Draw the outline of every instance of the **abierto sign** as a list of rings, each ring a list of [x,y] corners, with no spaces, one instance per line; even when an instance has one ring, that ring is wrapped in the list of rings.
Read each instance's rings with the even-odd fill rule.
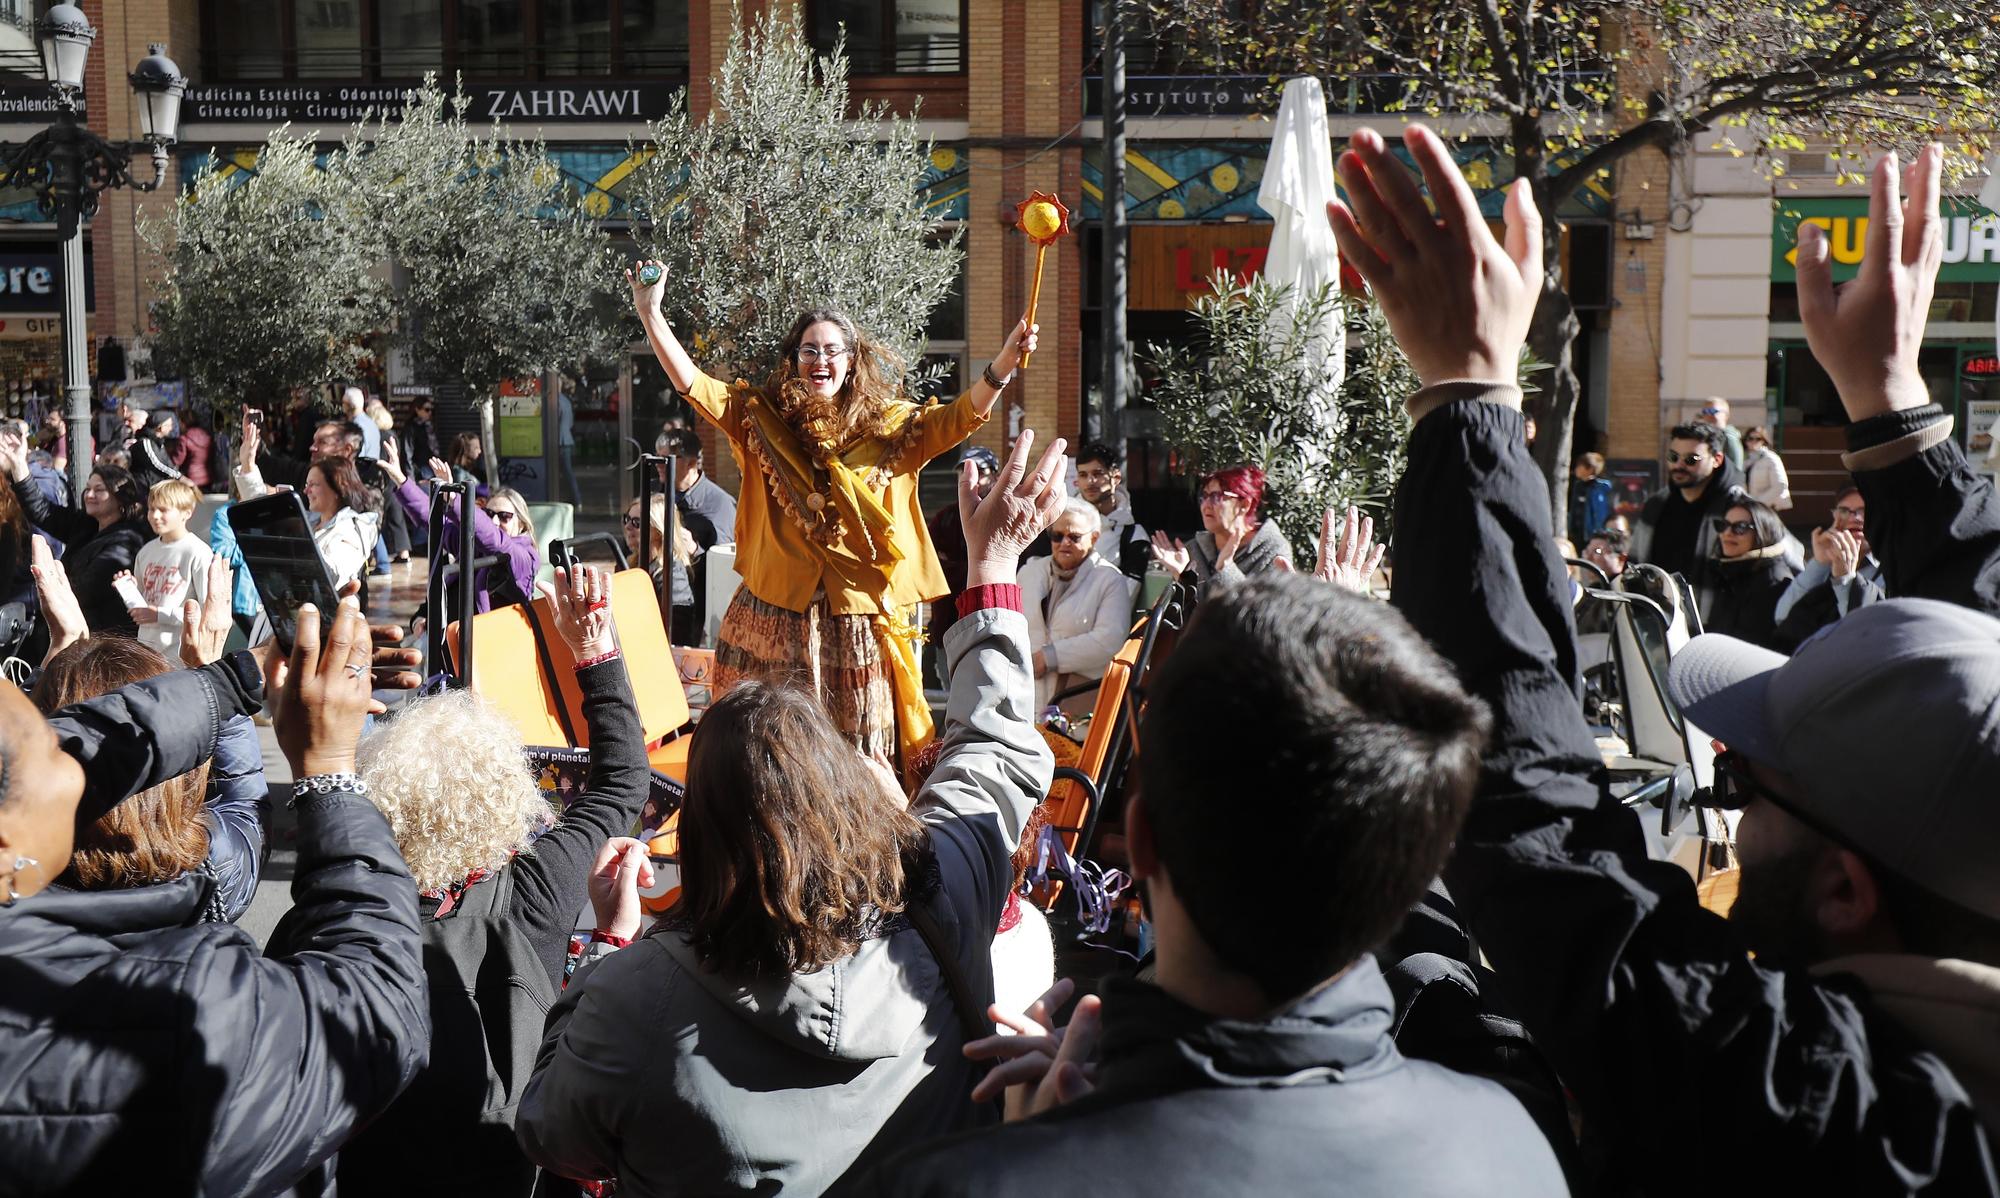
[[[189,87],[182,103],[183,124],[358,122],[372,114],[395,117],[413,84],[330,83],[225,84]],[[583,123],[588,122],[641,123],[664,115],[679,85],[650,82],[606,81],[591,83],[467,84],[464,89],[469,99],[468,117],[477,122]]]
[[[1772,274],[1773,282],[1795,282],[1798,225],[1810,222],[1826,232],[1831,251],[1834,280],[1853,279],[1863,258],[1869,224],[1867,199],[1801,199],[1782,202],[1774,219]],[[1938,278],[1948,281],[2000,281],[2000,217],[1973,201],[1953,198],[1944,200],[1940,211],[1944,224],[1944,261]]]

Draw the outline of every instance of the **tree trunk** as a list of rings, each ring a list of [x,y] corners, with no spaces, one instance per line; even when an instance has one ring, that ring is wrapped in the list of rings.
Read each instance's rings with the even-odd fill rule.
[[[1549,366],[1528,380],[1539,389],[1526,397],[1525,409],[1537,421],[1537,436],[1531,451],[1549,486],[1554,534],[1567,537],[1567,498],[1574,418],[1582,389],[1573,367],[1572,347],[1581,326],[1565,286],[1560,263],[1560,228],[1551,205],[1543,204],[1542,216],[1544,229],[1544,283],[1529,332],[1528,345],[1535,357]]]
[[[489,491],[498,485],[497,439],[494,397],[486,393],[479,401],[480,425],[482,445],[480,472],[485,478]]]

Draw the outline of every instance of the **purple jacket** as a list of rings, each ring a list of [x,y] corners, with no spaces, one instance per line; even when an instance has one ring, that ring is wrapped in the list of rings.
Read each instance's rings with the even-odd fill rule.
[[[503,555],[506,560],[503,564],[479,570],[475,576],[475,607],[478,612],[490,611],[497,604],[501,606],[533,597],[535,593],[535,577],[539,568],[539,554],[534,538],[525,534],[506,535],[480,510],[474,509],[474,539],[478,556]],[[426,525],[430,517],[430,495],[408,478],[396,487],[396,495],[413,521]],[[455,503],[445,508],[443,522],[446,547],[457,545],[458,510]]]

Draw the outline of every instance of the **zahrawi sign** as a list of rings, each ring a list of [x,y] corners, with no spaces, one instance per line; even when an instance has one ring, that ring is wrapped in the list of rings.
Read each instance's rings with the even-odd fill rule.
[[[355,83],[287,84],[227,84],[190,87],[183,101],[184,123],[255,123],[262,124],[330,122],[355,123],[374,111],[396,113],[411,86]],[[561,123],[600,122],[642,122],[663,116],[679,87],[672,84],[615,82],[600,84],[469,84],[464,88],[471,102],[467,115],[473,121]]]

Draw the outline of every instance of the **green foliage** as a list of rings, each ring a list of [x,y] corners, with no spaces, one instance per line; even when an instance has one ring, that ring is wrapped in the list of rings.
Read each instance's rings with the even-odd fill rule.
[[[490,398],[505,380],[533,377],[548,369],[570,369],[615,351],[618,327],[609,315],[623,287],[619,261],[606,234],[541,142],[504,138],[497,124],[483,134],[468,124],[464,94],[447,97],[431,77],[407,96],[397,120],[384,116],[356,127],[345,144],[371,219],[402,279],[395,336],[424,378],[463,382],[475,401]]]
[[[140,234],[165,266],[159,288],[153,349],[157,360],[180,371],[198,396],[215,405],[224,419],[246,403],[282,409],[290,389],[351,379],[370,352],[366,341],[389,322],[389,288],[377,269],[385,250],[375,227],[357,208],[354,162],[339,153],[317,170],[313,143],[282,129],[273,135],[260,157],[255,177],[234,187],[211,158],[184,199],[163,218],[141,221]]]
[[[1419,386],[1376,305],[1322,288],[1290,308],[1289,289],[1258,279],[1245,284],[1219,271],[1192,312],[1197,330],[1192,345],[1148,344],[1141,353],[1159,381],[1152,391],[1167,442],[1182,452],[1189,477],[1238,464],[1255,464],[1267,473],[1263,508],[1300,552],[1317,543],[1322,511],[1352,503],[1372,511],[1380,528],[1386,525],[1395,486],[1403,470],[1409,426],[1403,403]],[[1328,395],[1326,366],[1315,351],[1318,332],[1338,307],[1349,327],[1345,378],[1336,394]]]
[[[645,253],[667,265],[666,314],[703,368],[719,376],[761,378],[773,369],[782,337],[800,311],[820,305],[845,310],[871,338],[913,365],[923,351],[925,321],[950,290],[961,259],[956,237],[940,239],[918,191],[931,149],[911,120],[891,118],[880,105],[867,105],[856,122],[848,118],[847,60],[841,47],[817,62],[797,19],[773,14],[745,23],[716,75],[713,116],[696,121],[681,100],[649,132],[657,152],[637,173],[634,204],[654,225],[636,233]]]
[[[1305,72],[1335,78],[1389,76],[1401,86],[1387,111],[1433,117],[1447,112],[1501,117],[1521,173],[1536,177],[1545,212],[1629,152],[1645,147],[1677,148],[1704,131],[1725,130],[1722,145],[1760,155],[1773,172],[1783,169],[1775,153],[1821,143],[1852,150],[1914,147],[1927,140],[1944,139],[1954,176],[1977,169],[1992,145],[1994,112],[2000,111],[2000,0],[1606,0],[1587,4],[1387,0],[1331,5],[1284,0],[1249,7],[1231,0],[1143,0],[1151,33],[1220,68],[1279,76]]]

